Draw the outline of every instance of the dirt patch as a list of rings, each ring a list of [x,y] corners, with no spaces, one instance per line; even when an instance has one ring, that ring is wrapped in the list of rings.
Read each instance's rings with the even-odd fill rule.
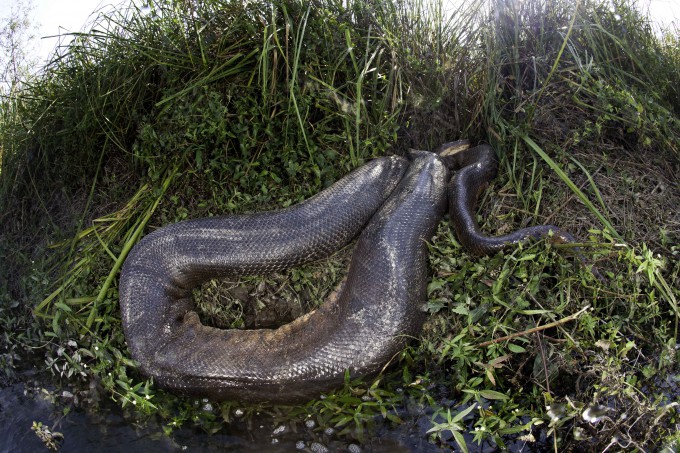
[[[633,152],[620,148],[609,150],[606,154],[580,153],[575,156],[580,162],[587,162],[592,176],[606,206],[609,219],[626,240],[636,244],[645,243],[659,253],[670,253],[670,245],[679,243],[680,235],[680,167],[679,163],[663,153],[656,152],[652,150]]]

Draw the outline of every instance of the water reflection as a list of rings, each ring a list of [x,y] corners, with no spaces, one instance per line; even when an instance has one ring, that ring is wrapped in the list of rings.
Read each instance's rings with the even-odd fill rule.
[[[169,437],[164,435],[160,425],[152,422],[141,425],[126,417],[120,407],[111,402],[102,401],[96,414],[75,409],[64,416],[61,409],[50,402],[49,394],[31,390],[22,384],[15,384],[0,390],[0,451],[10,453],[32,453],[38,451],[49,451],[31,428],[34,422],[39,422],[53,431],[63,434],[63,441],[59,451],[72,453],[111,452],[176,452],[185,451],[218,452],[222,451],[237,452],[324,452],[349,451],[354,453],[421,452],[429,453],[448,451],[429,443],[425,437],[418,434],[418,428],[410,425],[383,432],[364,445],[332,439],[332,434],[312,432],[315,426],[307,426],[304,432],[284,429],[274,433],[279,425],[272,427],[270,422],[248,428],[245,423],[241,426],[230,425],[231,432],[209,435],[200,431],[189,429],[178,430]]]

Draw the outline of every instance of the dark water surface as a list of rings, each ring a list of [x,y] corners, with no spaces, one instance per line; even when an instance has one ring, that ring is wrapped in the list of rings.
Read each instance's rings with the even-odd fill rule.
[[[161,424],[155,419],[142,423],[129,416],[121,407],[110,400],[100,400],[96,413],[74,408],[64,415],[63,406],[52,402],[54,396],[35,382],[33,386],[17,383],[0,389],[0,453],[48,452],[47,448],[31,427],[38,422],[63,435],[59,452],[117,452],[131,453],[140,452],[266,452],[270,453],[295,452],[329,453],[334,452],[367,453],[434,453],[459,450],[452,441],[450,433],[443,438],[450,448],[442,448],[429,442],[427,431],[432,425],[432,409],[418,407],[409,409],[401,407],[397,415],[406,422],[400,425],[388,424],[378,425],[373,437],[360,444],[341,439],[332,429],[323,431],[313,424],[294,427],[277,424],[268,416],[251,420],[251,424],[241,421],[230,423],[222,432],[211,435],[197,429],[186,428],[174,431],[170,436],[164,434]],[[509,452],[534,452],[551,451],[552,443],[542,427],[532,431],[536,437],[535,442],[526,442],[519,436],[504,438]],[[666,379],[659,379],[653,392],[662,392],[668,398],[663,404],[674,402],[680,393],[680,379],[675,375]],[[470,452],[497,452],[498,447],[489,443],[476,444],[467,432],[465,438]],[[464,410],[465,406],[457,407],[451,404],[452,413]],[[672,445],[662,451],[674,451]]]
[[[176,431],[170,436],[164,435],[160,425],[151,421],[142,425],[125,417],[122,409],[112,402],[101,402],[98,412],[94,414],[75,409],[64,416],[61,408],[50,402],[49,394],[29,389],[22,384],[14,384],[0,390],[0,452],[16,453],[49,451],[32,429],[33,422],[41,422],[53,431],[63,434],[63,440],[60,444],[59,452],[131,452],[215,451],[246,452],[311,452],[318,453],[344,451],[355,453],[364,452],[423,452],[427,453],[446,451],[428,442],[425,432],[429,426],[429,416],[422,417],[422,425],[410,423],[389,431],[380,432],[376,439],[369,439],[366,444],[359,445],[333,439],[333,433],[293,432],[287,428],[276,434],[270,420],[260,426],[249,427],[234,425],[231,433],[209,435],[201,431],[186,429]]]
[[[62,433],[64,438],[59,451],[68,452],[119,452],[123,451],[134,452],[138,451],[155,452],[180,451],[179,447],[173,444],[171,440],[161,435],[162,431],[150,429],[137,429],[119,413],[106,410],[104,415],[90,415],[84,412],[73,411],[66,415],[61,415],[61,411],[51,403],[46,395],[34,395],[25,388],[23,384],[15,384],[0,390],[0,451],[16,453],[49,451],[32,429],[33,422],[41,422],[52,430]]]

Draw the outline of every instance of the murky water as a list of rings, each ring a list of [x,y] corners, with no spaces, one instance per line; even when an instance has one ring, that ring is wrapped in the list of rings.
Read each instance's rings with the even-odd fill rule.
[[[196,430],[186,429],[176,431],[170,437],[163,434],[161,426],[152,422],[139,425],[125,417],[122,410],[113,403],[102,402],[96,415],[75,409],[64,416],[60,408],[52,404],[47,393],[29,391],[21,383],[0,389],[0,452],[17,453],[47,451],[46,446],[31,428],[34,422],[40,422],[52,431],[61,433],[60,452],[144,452],[203,451],[257,452],[266,451],[271,453],[296,451],[320,453],[342,451],[357,452],[433,452],[446,451],[428,442],[424,433],[429,426],[429,417],[423,417],[423,427],[411,423],[393,430],[381,432],[362,446],[335,439],[333,433],[293,432],[289,429],[277,429],[269,423],[249,428],[236,424],[230,426],[231,432],[210,435]]]
[[[23,384],[16,384],[0,390],[0,451],[15,453],[47,451],[46,447],[31,428],[34,422],[41,422],[53,431],[60,432],[64,436],[60,450],[67,452],[116,452],[125,451],[166,452],[180,449],[170,440],[151,429],[137,429],[123,418],[122,412],[106,411],[105,415],[99,416],[89,415],[84,412],[74,411],[66,415],[60,415],[57,408],[45,397],[34,395],[26,390]]]
[[[361,445],[338,439],[332,430],[320,433],[312,427],[296,431],[286,427],[273,425],[271,420],[262,420],[262,425],[248,426],[244,423],[233,423],[229,425],[229,432],[209,435],[201,431],[190,429],[176,430],[170,437],[164,434],[161,425],[152,421],[140,424],[127,417],[119,406],[110,401],[102,401],[96,414],[75,409],[65,415],[62,408],[52,403],[48,392],[27,388],[21,383],[0,389],[0,452],[16,453],[48,451],[45,444],[31,428],[38,421],[54,432],[60,433],[58,439],[59,451],[72,453],[111,452],[175,452],[188,451],[211,452],[300,452],[323,453],[340,452],[363,453],[435,453],[451,451],[428,442],[426,432],[431,426],[431,414],[398,414],[407,421],[402,425],[379,428],[374,436]],[[544,437],[539,443],[509,442],[509,451],[516,452],[542,451],[546,445]],[[472,437],[465,435],[471,452],[496,452],[498,447],[488,444],[478,445],[472,442]]]
[[[165,435],[160,424],[154,420],[140,424],[128,416],[117,404],[107,400],[101,401],[96,414],[74,409],[64,416],[62,407],[51,403],[49,391],[25,387],[22,383],[0,389],[0,453],[30,453],[49,450],[31,427],[38,422],[64,437],[58,439],[60,452],[122,452],[126,453],[145,452],[265,452],[269,453],[290,452],[330,453],[335,452],[368,453],[434,453],[451,451],[428,442],[427,430],[432,426],[432,414],[427,411],[408,412],[404,407],[397,414],[406,422],[400,425],[389,424],[379,425],[373,437],[360,444],[342,439],[331,429],[321,433],[317,426],[298,426],[296,430],[284,425],[277,425],[267,416],[248,425],[245,421],[232,423],[222,432],[210,435],[200,430],[187,428],[175,431],[169,436]],[[527,443],[519,437],[504,439],[510,452],[539,452],[551,450],[551,441],[541,429],[534,432],[537,442]],[[465,437],[471,452],[496,452],[498,447],[489,443],[477,445],[467,433]],[[673,380],[671,388],[663,388],[673,395],[678,395],[678,384]],[[451,406],[453,412],[464,408]],[[453,444],[450,434],[446,440]]]

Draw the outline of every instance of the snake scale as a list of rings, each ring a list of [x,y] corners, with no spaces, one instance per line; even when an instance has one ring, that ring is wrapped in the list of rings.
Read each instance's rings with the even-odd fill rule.
[[[313,398],[343,384],[348,369],[352,378],[377,374],[403,348],[409,337],[417,336],[425,319],[428,244],[447,209],[462,244],[476,254],[487,254],[520,240],[552,234],[559,240],[570,241],[572,237],[553,226],[538,226],[497,238],[483,237],[473,218],[477,197],[496,173],[497,163],[493,150],[486,144],[470,149],[455,142],[441,146],[438,152],[412,151],[408,159],[392,155],[372,160],[313,197],[297,205],[277,211],[189,220],[166,226],[147,235],[132,249],[123,266],[119,286],[122,321],[127,343],[142,372],[164,388],[186,394],[220,400],[254,402],[289,403]],[[337,297],[328,299],[317,309],[277,329],[240,330],[211,328],[200,322],[191,297],[191,290],[208,279],[275,272],[326,257],[358,237],[345,282]],[[449,182],[450,170],[457,170]]]

